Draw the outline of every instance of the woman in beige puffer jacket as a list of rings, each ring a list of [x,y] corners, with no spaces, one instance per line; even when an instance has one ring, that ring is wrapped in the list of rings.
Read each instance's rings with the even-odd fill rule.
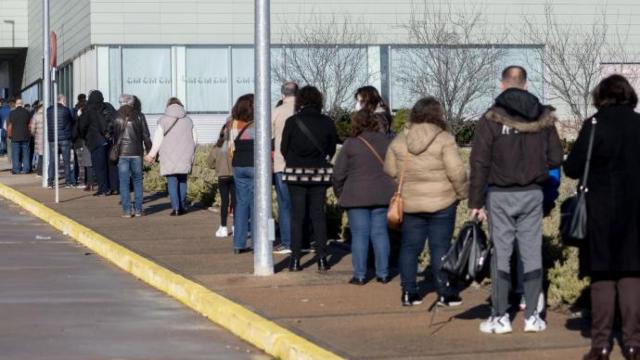
[[[454,138],[447,130],[446,124],[443,119],[443,111],[439,102],[432,97],[419,100],[412,109],[407,127],[394,139],[387,152],[384,171],[398,181],[405,170],[402,194],[404,217],[402,227],[402,237],[399,262],[402,287],[402,305],[409,306],[421,303],[418,293],[416,278],[418,256],[420,255],[428,237],[432,271],[434,277],[440,304],[446,306],[453,306],[461,304],[457,289],[440,269],[441,258],[449,249],[454,228],[458,202],[467,197],[469,184],[465,165],[461,157]]]

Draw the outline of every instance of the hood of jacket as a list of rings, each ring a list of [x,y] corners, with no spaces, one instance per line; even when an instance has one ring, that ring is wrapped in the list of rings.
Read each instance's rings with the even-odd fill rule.
[[[421,123],[419,124],[412,124],[405,129],[406,142],[409,153],[414,155],[418,155],[426,151],[433,142],[436,136],[444,131],[439,127],[430,123]]]
[[[174,118],[180,119],[185,117],[186,113],[185,108],[177,104],[173,104],[169,106],[168,106],[165,111],[165,115]]]
[[[529,132],[527,133],[539,132],[546,128],[553,126],[557,120],[554,107],[542,105],[537,97],[527,91],[514,88],[506,90],[496,98],[495,105],[484,115],[487,119],[495,122],[515,129],[521,132]]]
[[[89,95],[87,103],[90,105],[95,105],[104,103],[104,99],[103,95],[100,91],[96,90],[93,90]]]

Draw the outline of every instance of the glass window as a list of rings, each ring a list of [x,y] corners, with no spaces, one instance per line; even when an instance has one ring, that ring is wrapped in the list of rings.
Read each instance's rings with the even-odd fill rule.
[[[187,107],[190,112],[222,112],[229,111],[229,71],[228,48],[188,48],[186,51],[186,77],[183,79],[186,83],[186,97]]]
[[[122,48],[122,70],[123,92],[129,94],[138,96],[142,103],[143,112],[153,114],[158,114],[164,112],[166,102],[171,97],[172,91],[171,52],[169,48]]]
[[[122,94],[122,72],[121,49],[119,48],[109,48],[109,65],[110,87],[109,102],[113,104],[118,104],[118,99],[120,94]]]
[[[234,102],[239,97],[245,94],[254,93],[255,89],[254,68],[254,52],[253,48],[232,48],[232,78],[233,82],[232,87],[232,97]]]

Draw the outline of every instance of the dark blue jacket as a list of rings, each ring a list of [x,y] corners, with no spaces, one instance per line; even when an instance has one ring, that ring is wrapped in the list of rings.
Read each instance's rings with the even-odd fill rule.
[[[72,137],[74,122],[74,118],[71,110],[67,107],[57,103],[58,129],[58,141],[71,141]],[[54,121],[53,106],[50,106],[47,111],[48,141],[50,142],[54,142]]]

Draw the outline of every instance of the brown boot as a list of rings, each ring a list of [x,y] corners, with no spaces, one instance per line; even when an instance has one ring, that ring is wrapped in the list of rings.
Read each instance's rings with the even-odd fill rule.
[[[609,360],[610,351],[606,348],[591,348],[589,352],[590,353],[585,354],[583,358],[583,360]]]

